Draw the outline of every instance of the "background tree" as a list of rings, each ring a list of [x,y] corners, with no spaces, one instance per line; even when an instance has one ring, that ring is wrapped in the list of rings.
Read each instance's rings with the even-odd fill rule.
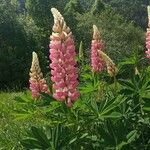
[[[125,17],[125,19],[129,21],[133,21],[137,24],[135,25],[141,26],[145,31],[145,29],[147,26],[147,19],[146,21],[147,15],[147,6],[148,4],[149,6],[150,2],[149,0],[131,0],[133,1],[125,0],[103,0],[105,3],[111,5],[111,7],[113,7],[115,11],[124,17]]]
[[[97,14],[101,12],[105,9],[105,7],[104,2],[103,4],[101,0],[95,0],[95,1],[91,9],[91,13],[93,13],[93,15]]]
[[[40,40],[40,36],[41,36],[38,28],[35,24],[33,20],[28,16],[18,14],[18,6],[15,2],[10,0],[6,1],[2,0],[0,6],[0,14],[1,12],[0,21],[0,71],[1,69],[0,78],[0,87],[2,88],[6,86],[10,88],[10,87],[14,88],[18,87],[27,86],[28,84],[28,76],[31,59],[31,55],[33,50],[37,51],[41,49]]]
[[[78,34],[78,38],[76,38],[80,41],[83,40],[83,43],[87,46],[85,47],[90,48],[90,42],[92,38],[92,25],[95,24],[98,26],[102,38],[105,42],[105,46],[107,53],[112,56],[112,58],[118,61],[126,57],[130,56],[133,51],[136,50],[142,52],[144,48],[144,35],[142,30],[138,27],[134,27],[134,24],[132,23],[127,22],[121,15],[115,13],[111,8],[107,8],[107,9],[103,11],[100,15],[94,15],[88,12],[88,13],[78,15],[77,17],[78,23],[79,21],[78,26],[76,32]]]

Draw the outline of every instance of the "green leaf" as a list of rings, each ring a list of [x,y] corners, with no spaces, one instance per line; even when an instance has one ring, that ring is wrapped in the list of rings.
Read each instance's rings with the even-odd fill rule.
[[[143,107],[143,110],[148,111],[150,111],[150,107]]]
[[[61,106],[59,102],[57,101],[53,101],[55,102],[51,102],[49,106],[43,107],[42,111],[45,113],[47,113],[51,112],[55,110]]]
[[[73,138],[69,143],[70,144],[74,143],[77,139],[77,137]]]
[[[16,101],[22,103],[26,103],[26,101],[20,97],[18,96],[13,99]]]
[[[20,103],[21,104],[25,104],[34,102],[33,101],[33,100],[30,93],[24,93],[23,95],[17,96],[12,100],[14,100]]]
[[[122,150],[122,147],[128,144],[129,143],[122,141],[124,142],[122,142],[116,146],[117,148],[117,150]]]
[[[126,87],[131,89],[135,89],[135,88],[134,84],[127,80],[119,79],[118,82],[122,85]]]
[[[28,119],[32,117],[32,114],[28,113],[17,113],[19,114],[14,113],[15,118],[13,119],[16,120],[24,120]]]
[[[91,100],[91,105],[94,111],[97,113],[99,112],[97,104],[95,100]]]
[[[7,148],[3,147],[1,147],[0,150],[7,150]]]
[[[122,114],[118,112],[113,112],[109,115],[104,115],[101,117],[108,118],[118,118],[122,117]]]
[[[92,80],[93,78],[91,74],[84,74],[80,76],[83,77],[86,81],[88,79]]]
[[[138,135],[137,130],[132,130],[134,131],[129,132],[126,137],[127,139],[127,143],[130,143],[134,141]]]
[[[90,93],[97,90],[92,84],[87,84],[87,85],[83,87],[79,87],[80,93],[83,94]]]
[[[85,133],[79,138],[81,139],[87,136],[88,134],[89,133]]]
[[[136,63],[134,58],[132,57],[130,58],[128,58],[124,61],[119,63],[119,68],[125,65],[134,65]]]
[[[119,93],[121,94],[130,95],[134,94],[136,92],[134,90],[126,88],[122,89],[121,89]]]
[[[103,116],[110,112],[115,108],[122,104],[127,98],[121,95],[119,95],[113,102],[108,105],[106,105],[106,108],[101,112],[100,113],[101,116]]]
[[[20,141],[20,142],[22,145],[23,146],[28,149],[33,149],[37,148],[42,149],[41,145],[39,143],[36,139],[31,137],[28,137]]]
[[[50,145],[50,143],[46,135],[43,131],[43,130],[34,126],[33,127],[32,125],[31,130],[34,136],[34,138],[36,138],[41,146],[44,148],[48,148]]]

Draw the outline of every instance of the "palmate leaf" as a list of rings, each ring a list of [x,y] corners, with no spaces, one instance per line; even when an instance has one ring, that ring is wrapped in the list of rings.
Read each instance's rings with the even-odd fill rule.
[[[104,116],[110,112],[114,109],[122,104],[127,98],[121,95],[118,96],[118,97],[111,100],[113,102],[108,104],[110,105],[105,104],[105,108],[104,106],[100,111],[100,116]]]
[[[97,90],[97,88],[91,84],[88,84],[83,87],[79,87],[80,93],[83,94],[89,93],[93,92]]]
[[[36,138],[41,146],[44,148],[48,148],[50,145],[50,143],[47,137],[41,128],[38,128],[34,126],[32,126],[31,129],[32,133],[34,136],[34,138]]]
[[[42,128],[37,127],[33,126],[32,126],[30,131],[28,131],[28,137],[25,138],[20,141],[20,142],[24,148],[25,147],[27,149],[38,149],[42,150],[45,149],[52,148],[51,145],[50,140],[47,136],[47,135]]]
[[[130,95],[140,95],[138,96],[142,97],[146,95],[150,92],[150,82],[149,77],[148,79],[146,75],[140,75],[142,76],[136,75],[130,80],[121,80],[123,79],[118,80],[119,82],[123,87],[120,91],[121,94]]]
[[[98,114],[99,112],[98,106],[96,101],[95,100],[91,100],[91,107],[94,112]]]
[[[32,126],[30,131],[28,131],[28,137],[24,138],[25,139],[21,140],[21,143],[25,148],[30,149],[39,149],[44,150],[48,149],[53,150],[59,150],[61,147],[61,149],[66,146],[69,142],[69,141],[68,137],[72,134],[67,133],[69,132],[68,128],[62,126],[62,125],[59,124],[54,127],[47,126],[42,128],[38,127]]]

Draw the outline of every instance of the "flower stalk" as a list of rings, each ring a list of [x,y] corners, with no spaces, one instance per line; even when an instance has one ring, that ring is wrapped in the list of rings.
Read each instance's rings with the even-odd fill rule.
[[[40,92],[46,93],[49,94],[50,92],[46,83],[46,81],[43,77],[43,72],[42,74],[41,69],[39,65],[39,62],[37,54],[34,51],[32,54],[32,63],[30,71],[30,79],[29,81],[30,85],[30,89],[32,93],[32,97],[36,99],[38,99],[40,96]]]
[[[93,25],[93,38],[91,46],[91,63],[92,71],[95,72],[102,72],[100,71],[104,70],[105,66],[105,63],[101,57],[100,55],[99,57],[98,50],[103,51],[104,49],[104,44],[102,40],[100,38],[100,34],[97,27],[95,26],[97,25]]]
[[[53,8],[52,7],[51,11],[53,15],[54,19],[53,31],[51,36],[50,37],[50,46],[49,44],[50,50],[50,55],[49,57],[51,61],[50,65],[51,71],[51,79],[53,82],[53,87],[54,91],[53,96],[56,100],[66,102],[66,103],[68,107],[72,107],[73,104],[79,96],[79,91],[77,90],[78,80],[77,82],[78,74],[77,69],[76,64],[77,66],[76,59],[76,55],[74,41],[72,33],[70,29],[66,24],[63,17],[57,9]]]
[[[147,58],[150,59],[150,6],[147,7],[148,15],[148,26],[146,36],[146,46],[147,50],[145,51],[146,55]]]

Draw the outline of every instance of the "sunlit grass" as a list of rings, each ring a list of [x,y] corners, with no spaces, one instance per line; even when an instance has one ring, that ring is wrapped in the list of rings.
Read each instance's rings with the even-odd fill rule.
[[[16,93],[14,92],[10,93],[0,92],[0,148],[7,149],[18,149],[18,150],[22,149],[21,145],[19,143],[19,139],[22,133],[22,128],[21,123],[17,122],[14,122],[12,114],[13,114],[14,106],[15,102],[16,103],[13,99],[15,96],[18,96],[24,93],[20,92]]]

